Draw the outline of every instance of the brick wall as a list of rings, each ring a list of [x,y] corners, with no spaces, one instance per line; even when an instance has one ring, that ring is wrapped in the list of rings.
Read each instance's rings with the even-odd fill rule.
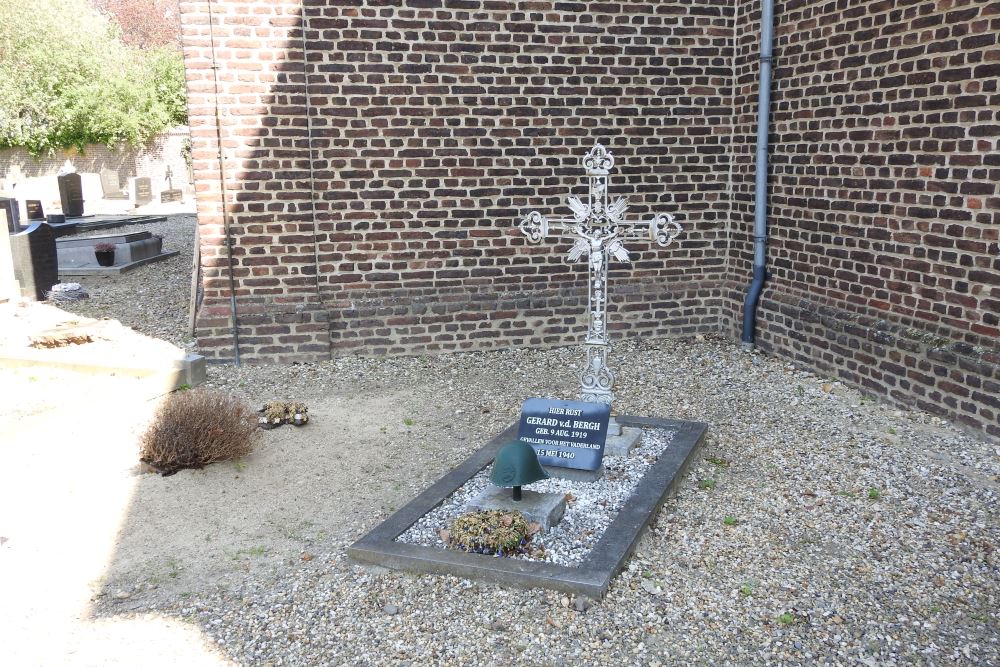
[[[611,271],[612,327],[633,334],[715,330],[722,302],[729,161],[731,2],[711,0],[685,6],[652,2],[515,2],[423,0],[410,2],[251,2],[213,1],[222,140],[243,359],[264,361],[351,352],[383,354],[574,342],[584,329],[585,265],[566,263],[567,243],[527,247],[516,225],[531,208],[565,216],[565,195],[585,191],[581,159],[597,139],[605,143],[618,159],[611,193],[629,197],[633,216],[656,210],[679,212],[685,232],[680,245],[665,251],[634,242],[635,265]],[[228,260],[224,247],[208,2],[183,2],[182,9],[205,276],[205,305],[199,317],[199,341],[204,352],[221,359],[232,357],[228,296]]]
[[[565,263],[566,243],[527,247],[515,226],[528,210],[565,214],[565,195],[585,191],[578,159],[599,139],[618,159],[611,192],[629,197],[632,215],[676,211],[686,230],[679,245],[666,250],[635,244],[636,264],[611,271],[611,324],[616,336],[720,331],[736,336],[751,262],[759,5],[757,0],[665,2],[402,0],[214,0],[217,70],[212,68],[207,2],[181,2],[207,297],[198,321],[201,349],[216,359],[232,358],[228,260],[222,228],[229,217],[242,357],[250,361],[322,358],[341,353],[389,354],[576,342],[584,324],[583,266]],[[772,136],[770,278],[761,303],[758,343],[765,349],[904,403],[918,404],[999,436],[997,399],[1000,274],[998,239],[1000,7],[995,1],[836,2],[799,0],[778,3]],[[220,178],[215,110],[219,108],[225,176]]]
[[[901,3],[777,2],[768,251],[772,276],[761,303],[758,342],[764,349],[902,403],[915,405],[1000,437],[1000,249],[996,246],[1000,233],[1000,90],[1000,3],[983,1],[939,0]],[[737,288],[729,295],[726,331],[735,334],[742,306],[742,287],[749,279],[752,260],[753,177],[759,2],[744,2],[737,7],[734,68],[736,117],[734,121],[732,270]]]

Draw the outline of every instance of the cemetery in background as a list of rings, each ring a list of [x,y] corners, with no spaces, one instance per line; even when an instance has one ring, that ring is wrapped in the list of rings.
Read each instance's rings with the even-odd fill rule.
[[[292,0],[181,2],[205,298],[197,318],[200,347],[208,357],[233,360],[235,335],[244,362],[321,359],[344,353],[395,354],[573,343],[583,334],[586,288],[581,267],[565,262],[566,244],[528,248],[516,226],[528,209],[564,216],[566,192],[583,192],[577,160],[597,139],[614,153],[621,177],[611,195],[628,197],[631,214],[676,213],[686,233],[668,257],[653,247],[636,247],[633,265],[612,264],[609,324],[619,335],[739,334],[744,298],[752,275],[756,113],[760,10],[758,1],[511,3],[406,3],[402,6]],[[910,4],[777,2],[770,156],[768,274],[757,318],[756,345],[811,369],[998,436],[1000,432],[1000,295],[998,119],[998,5],[987,0],[921,1]]]
[[[194,190],[187,158],[190,150],[190,134],[187,127],[175,127],[157,136],[148,146],[122,146],[112,149],[100,144],[86,146],[82,151],[74,148],[63,149],[35,157],[22,148],[0,149],[0,196],[17,199],[20,210],[20,219],[24,224],[29,218],[25,203],[30,200],[40,201],[46,213],[59,211],[61,204],[57,176],[72,170],[80,175],[86,214],[118,214],[137,209],[141,212],[160,208],[160,192],[172,189],[181,190],[186,211],[194,208]],[[135,178],[149,177],[152,200],[142,204],[143,199],[135,196]]]

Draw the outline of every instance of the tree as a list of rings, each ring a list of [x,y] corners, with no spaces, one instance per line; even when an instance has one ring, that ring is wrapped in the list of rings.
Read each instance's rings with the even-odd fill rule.
[[[186,122],[182,57],[175,47],[140,50],[123,43],[120,27],[85,0],[0,0],[0,147],[23,146],[35,155],[57,148],[99,143],[111,146],[122,143],[143,144],[167,127]]]
[[[123,41],[130,46],[142,49],[168,47],[180,48],[180,14],[177,0],[92,0],[98,10],[111,17],[121,28]]]

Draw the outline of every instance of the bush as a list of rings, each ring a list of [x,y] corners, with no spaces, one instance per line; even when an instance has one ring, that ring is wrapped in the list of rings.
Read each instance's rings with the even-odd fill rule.
[[[182,56],[173,48],[142,50],[127,46],[120,37],[120,28],[85,0],[0,0],[0,147],[23,147],[35,155],[58,148],[79,147],[96,143],[112,146],[123,143],[144,144],[164,129],[186,122],[184,74]]]
[[[164,475],[169,475],[185,468],[200,468],[214,462],[239,458],[248,455],[259,440],[260,434],[255,413],[246,403],[219,391],[196,389],[172,393],[161,405],[140,441],[140,460]]]

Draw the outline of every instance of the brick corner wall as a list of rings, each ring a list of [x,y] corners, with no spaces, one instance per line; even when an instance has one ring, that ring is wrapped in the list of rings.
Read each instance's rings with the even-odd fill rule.
[[[765,350],[904,405],[913,405],[1000,438],[1000,197],[1000,45],[1000,5],[982,0],[921,0],[903,5],[886,1],[853,3],[777,2],[769,184],[769,279],[760,304],[758,343]],[[738,8],[734,75],[737,92],[733,162],[733,229],[731,251],[734,283],[746,286],[751,272],[757,58],[759,34],[759,2],[753,0]],[[729,293],[727,329],[735,333],[742,313],[742,287]]]

